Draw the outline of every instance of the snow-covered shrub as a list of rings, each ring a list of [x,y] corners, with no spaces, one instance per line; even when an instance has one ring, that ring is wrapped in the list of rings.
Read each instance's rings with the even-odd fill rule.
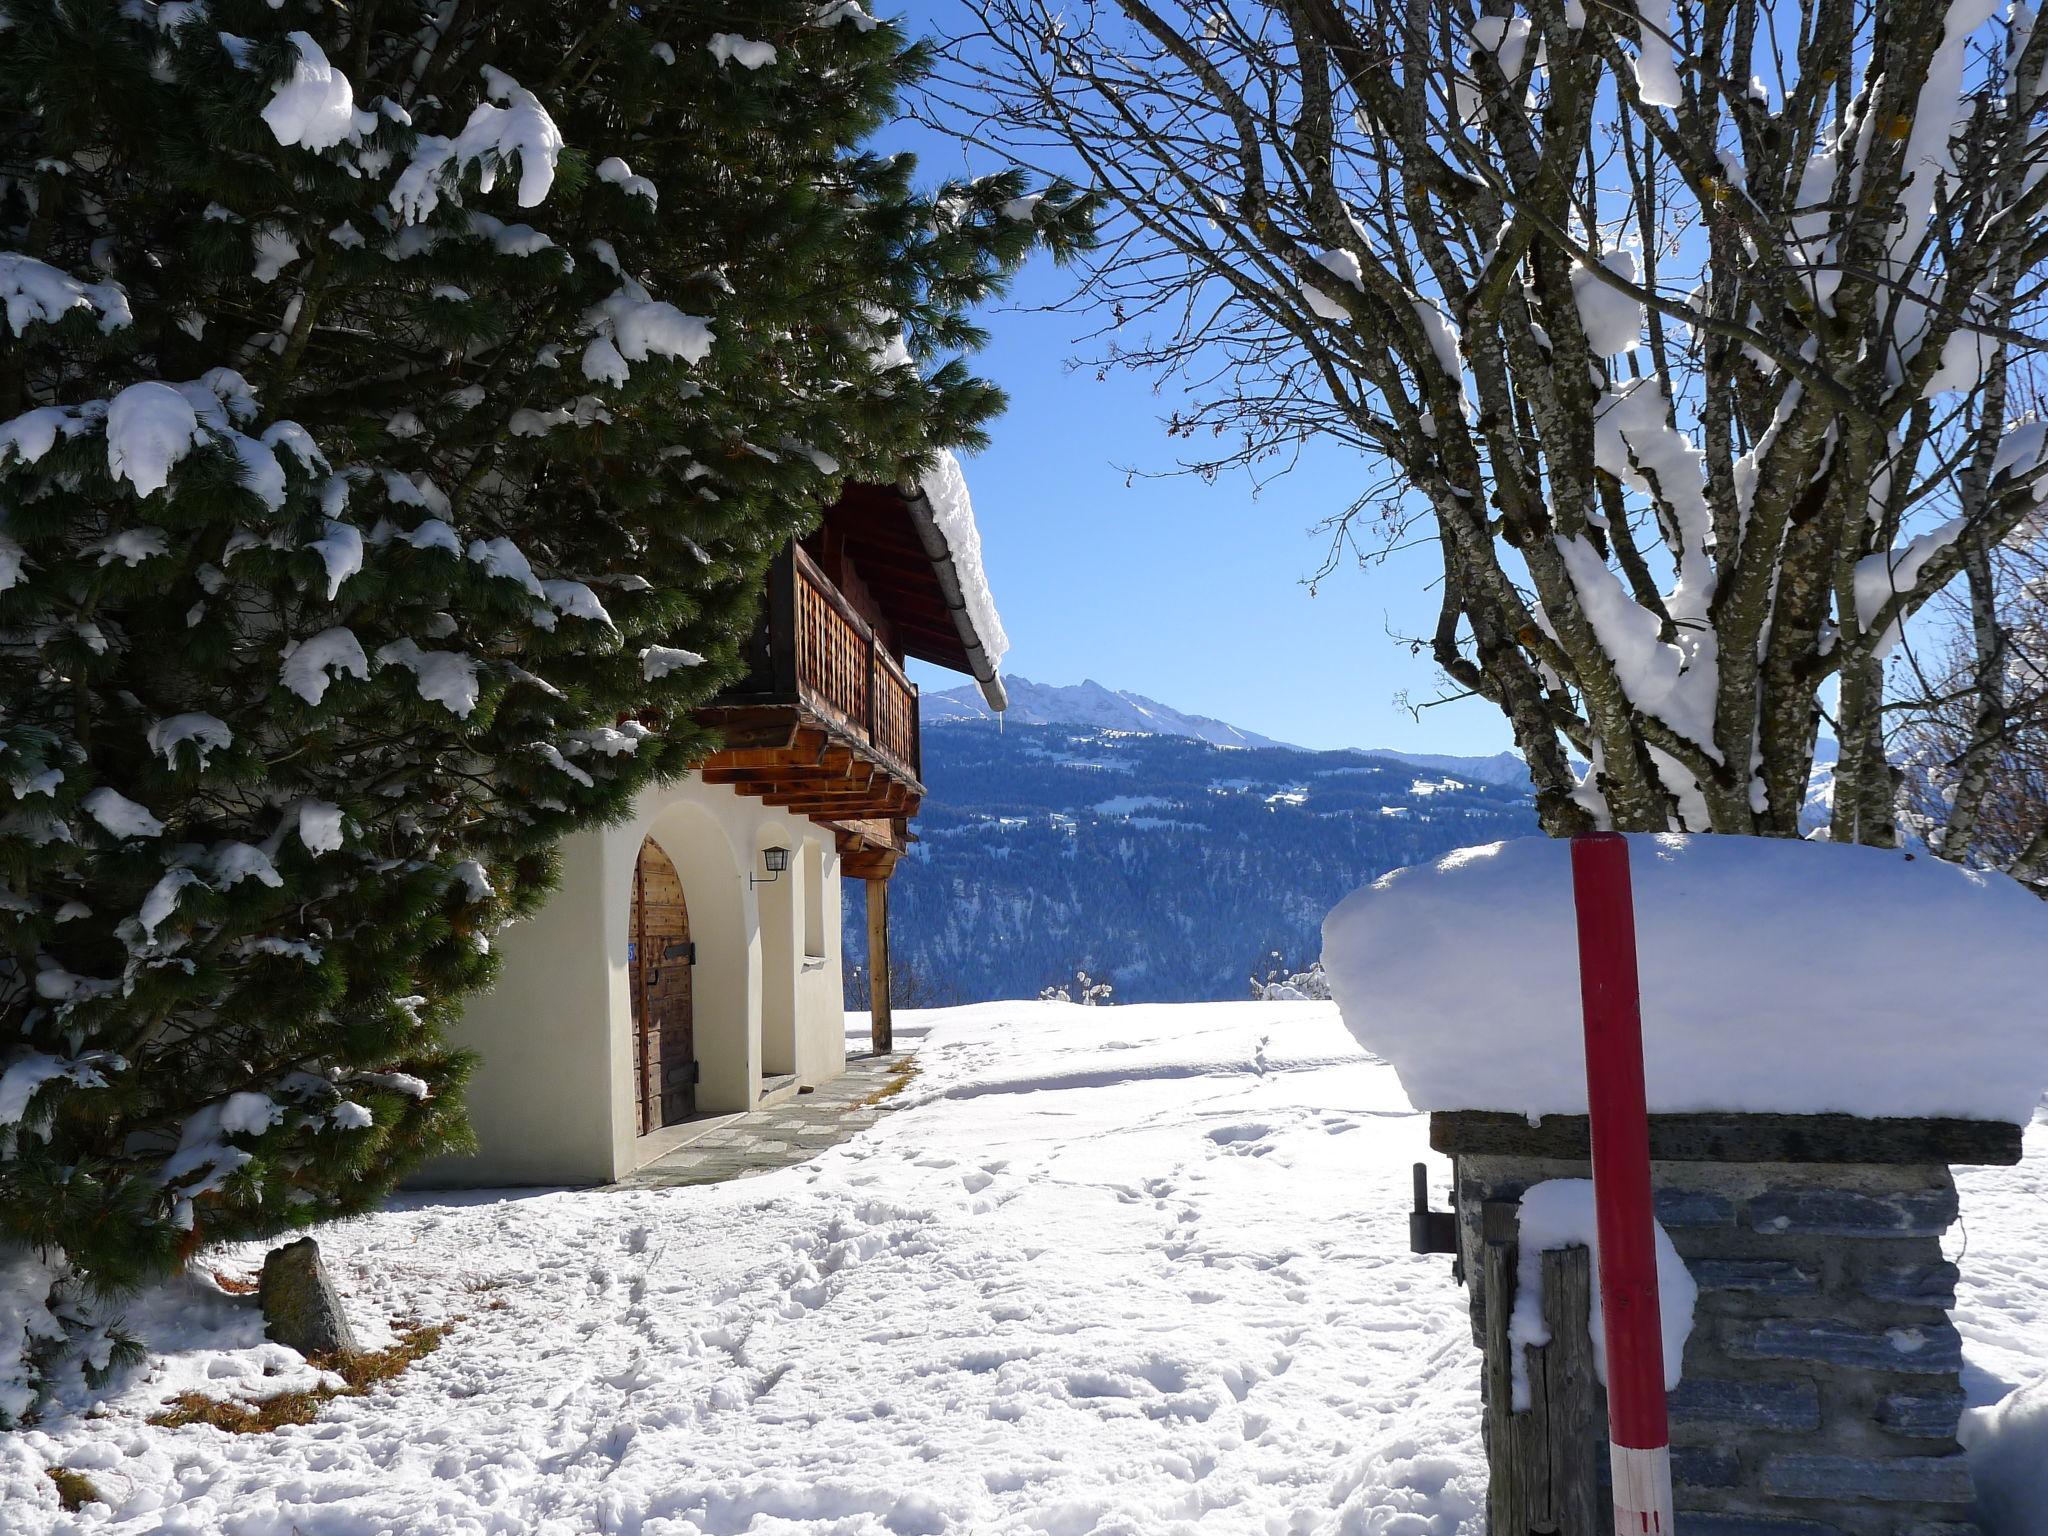
[[[738,673],[766,562],[852,474],[890,481],[947,443],[972,443],[997,397],[953,362],[926,377],[910,355],[975,339],[961,314],[1032,247],[1082,238],[1087,211],[1057,187],[1034,222],[1003,217],[1016,174],[915,195],[908,161],[856,151],[921,60],[893,27],[793,0],[719,8],[756,46],[719,50],[700,6],[274,7],[262,0],[90,7],[8,0],[0,19],[0,1115],[0,1262],[42,1264],[51,1282],[17,1333],[86,1327],[52,1297],[114,1292],[172,1271],[203,1243],[263,1235],[365,1207],[425,1153],[460,1141],[463,1061],[440,1043],[451,1010],[491,973],[491,935],[542,897],[564,832],[619,815],[639,787],[684,770],[708,744],[690,711]],[[0,1419],[20,1416],[20,1342],[0,1337]]]
[[[1073,982],[1049,986],[1041,990],[1038,1000],[1059,1002],[1083,1006],[1101,1006],[1110,1004],[1114,988],[1110,982],[1094,978],[1084,970],[1077,970]]]
[[[1250,977],[1251,997],[1256,1001],[1328,1001],[1331,995],[1321,960],[1317,959],[1304,969],[1297,969],[1289,965],[1279,951],[1273,951],[1263,980],[1257,976]]]

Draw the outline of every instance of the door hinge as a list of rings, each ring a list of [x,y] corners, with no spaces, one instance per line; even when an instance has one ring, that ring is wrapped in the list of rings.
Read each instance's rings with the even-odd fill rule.
[[[1427,1164],[1415,1163],[1412,1170],[1414,1203],[1409,1215],[1411,1252],[1418,1254],[1448,1253],[1457,1254],[1460,1249],[1456,1213],[1430,1210],[1427,1183]]]
[[[687,964],[694,966],[697,962],[696,944],[692,941],[668,942],[663,951],[663,959],[681,959]]]

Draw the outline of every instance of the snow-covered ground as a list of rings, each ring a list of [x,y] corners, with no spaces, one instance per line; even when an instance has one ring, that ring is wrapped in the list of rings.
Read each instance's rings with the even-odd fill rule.
[[[249,1301],[203,1287],[206,1332],[154,1305],[142,1324],[180,1349],[82,1415],[0,1439],[0,1527],[26,1535],[79,1530],[282,1536],[368,1536],[382,1532],[808,1536],[954,1532],[1118,1536],[1238,1532],[1269,1536],[1470,1536],[1483,1492],[1474,1352],[1447,1260],[1406,1253],[1409,1164],[1430,1154],[1392,1071],[1363,1057],[1326,1003],[1095,1007],[1009,1002],[905,1017],[898,1034],[923,1040],[904,1110],[806,1166],[723,1186],[657,1191],[420,1196],[322,1237],[358,1319],[463,1319],[444,1345],[389,1388],[329,1404],[316,1424],[247,1437],[142,1422],[162,1398],[200,1381],[223,1393],[301,1379],[297,1357],[263,1342]],[[2039,1375],[2048,1352],[2048,1281],[2034,1257],[2048,1214],[2048,1126],[2031,1133],[2026,1165],[1965,1176],[1963,1328],[1979,1402]],[[113,1505],[62,1514],[44,1466],[83,1470]]]

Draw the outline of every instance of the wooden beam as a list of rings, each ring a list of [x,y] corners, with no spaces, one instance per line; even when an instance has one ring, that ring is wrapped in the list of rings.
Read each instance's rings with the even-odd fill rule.
[[[710,782],[709,776],[714,773],[736,773],[779,769],[791,762],[793,754],[790,746],[743,749],[722,749],[705,758],[702,770]]]
[[[726,752],[762,750],[776,752],[787,750],[794,737],[794,719],[786,719],[780,723],[748,721],[730,723],[707,717],[708,712],[699,712],[698,722],[718,732],[725,745],[712,755],[716,757]]]
[[[882,771],[873,765],[849,763],[839,767],[783,764],[772,767],[708,768],[703,771],[704,782],[737,786],[744,792],[774,791],[784,785],[797,785],[865,789]]]
[[[888,885],[886,879],[869,878],[867,882],[867,925],[871,1007],[871,1047],[876,1055],[886,1055],[893,1051],[893,1016],[888,928]]]
[[[860,851],[864,847],[900,850],[907,845],[905,831],[900,818],[877,817],[862,819],[847,819],[833,825],[841,853]]]
[[[818,793],[791,792],[762,795],[763,805],[815,818],[836,820],[851,816],[880,815],[891,814],[899,802],[873,793],[854,792],[841,795]]]
[[[768,789],[767,794],[778,796],[788,794],[808,799],[823,796],[835,796],[862,803],[901,799],[914,793],[912,787],[899,778],[874,770],[867,770],[857,777],[849,776],[808,781],[795,778]],[[848,818],[857,819],[865,815],[887,815],[891,812],[866,813],[850,812]]]
[[[846,878],[859,878],[873,882],[885,882],[890,878],[901,855],[893,850],[871,849],[841,856],[841,875]]]

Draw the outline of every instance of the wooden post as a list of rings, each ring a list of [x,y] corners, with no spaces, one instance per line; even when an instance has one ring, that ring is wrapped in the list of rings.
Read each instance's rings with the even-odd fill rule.
[[[867,882],[867,925],[871,1004],[871,1049],[878,1055],[889,1054],[893,1048],[893,1020],[887,910],[887,878],[869,878]]]
[[[1483,1395],[1484,1439],[1489,1465],[1487,1536],[1528,1536],[1531,1526],[1528,1491],[1523,1482],[1524,1463],[1517,1451],[1517,1426],[1512,1401],[1512,1343],[1510,1328],[1516,1286],[1517,1246],[1506,1221],[1490,1202],[1484,1213],[1482,1272],[1485,1331]]]
[[[1485,1355],[1485,1437],[1487,1441],[1487,1536],[1527,1536],[1530,1529],[1530,1498],[1524,1480],[1524,1461],[1518,1452],[1518,1426],[1513,1399],[1513,1345],[1506,1327],[1516,1310],[1516,1208],[1500,1200],[1489,1200],[1481,1210],[1481,1276],[1487,1323],[1487,1351]]]
[[[1544,1314],[1551,1336],[1543,1364],[1546,1421],[1550,1518],[1557,1533],[1596,1532],[1598,1432],[1595,1427],[1597,1381],[1590,1328],[1592,1284],[1590,1256],[1586,1248],[1576,1246],[1543,1254]]]
[[[1574,1247],[1542,1254],[1543,1310],[1551,1341],[1522,1349],[1530,1400],[1526,1409],[1514,1410],[1512,1398],[1513,1343],[1509,1333],[1517,1286],[1516,1211],[1511,1203],[1488,1202],[1482,1213],[1485,1337],[1484,1424],[1489,1473],[1487,1532],[1494,1536],[1590,1536],[1597,1530],[1596,1386],[1590,1330],[1591,1266],[1586,1248]]]

